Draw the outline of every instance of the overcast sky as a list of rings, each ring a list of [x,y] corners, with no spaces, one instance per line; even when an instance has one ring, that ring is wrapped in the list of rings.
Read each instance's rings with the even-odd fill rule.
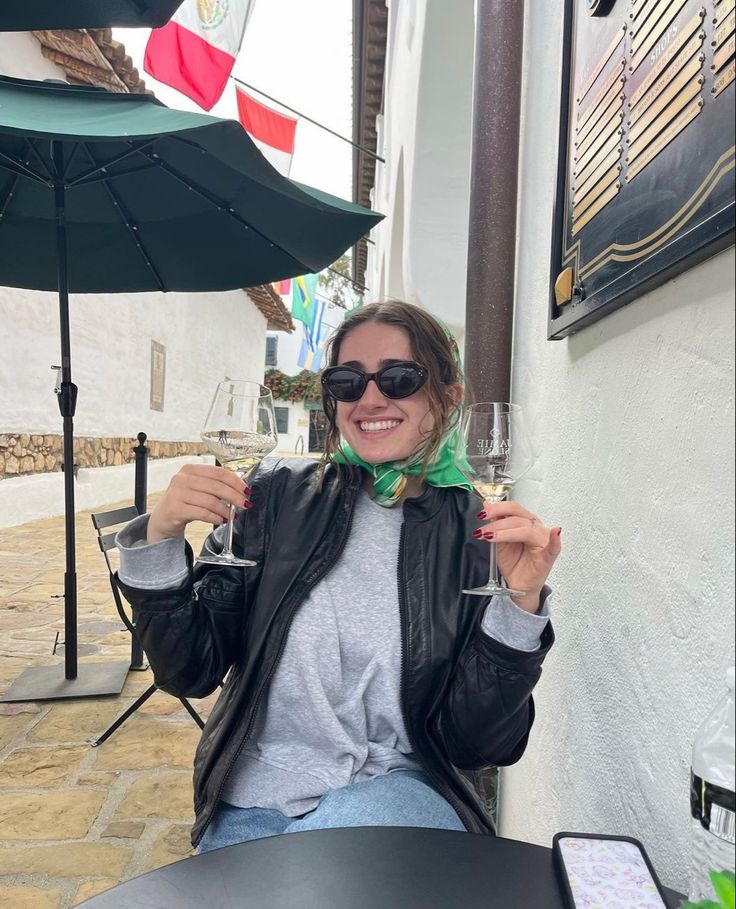
[[[349,138],[351,133],[352,2],[347,0],[257,0],[232,74]],[[295,153],[291,173],[292,178],[348,199],[351,195],[351,146],[303,120],[297,128]],[[122,42],[149,87],[163,103],[175,108],[202,111],[195,103],[180,93],[151,78],[143,69],[144,50],[150,31],[145,29],[114,29],[115,37]],[[237,119],[234,85],[231,80],[211,113],[220,117]],[[257,98],[272,106],[268,101],[252,93]]]

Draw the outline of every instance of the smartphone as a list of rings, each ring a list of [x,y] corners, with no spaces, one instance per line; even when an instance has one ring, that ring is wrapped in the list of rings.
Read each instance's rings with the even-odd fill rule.
[[[564,832],[556,834],[553,840],[554,861],[567,909],[582,909],[592,906],[609,909],[669,909],[663,891],[644,848],[640,842],[632,838],[590,834]]]

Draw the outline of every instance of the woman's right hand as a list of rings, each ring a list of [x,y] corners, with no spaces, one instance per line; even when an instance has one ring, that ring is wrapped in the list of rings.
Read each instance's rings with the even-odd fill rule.
[[[153,510],[148,523],[147,539],[149,543],[183,535],[187,524],[193,521],[201,521],[213,524],[227,523],[230,506],[250,508],[250,488],[237,474],[224,468],[197,464],[190,464],[184,466],[171,480],[168,488]]]

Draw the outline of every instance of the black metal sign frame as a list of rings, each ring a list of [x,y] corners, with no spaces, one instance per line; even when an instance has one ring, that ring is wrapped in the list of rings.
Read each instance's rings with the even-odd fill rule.
[[[736,170],[734,54],[735,0],[620,0],[595,4],[588,0],[565,0],[565,11],[557,192],[552,243],[548,339],[560,339],[583,328],[734,243],[736,216],[734,196]]]

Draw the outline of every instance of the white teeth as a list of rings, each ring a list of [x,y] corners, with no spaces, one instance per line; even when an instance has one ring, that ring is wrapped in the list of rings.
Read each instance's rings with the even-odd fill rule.
[[[391,420],[386,421],[379,421],[373,422],[363,421],[359,424],[362,431],[367,432],[376,432],[391,429],[399,425],[401,421]]]

